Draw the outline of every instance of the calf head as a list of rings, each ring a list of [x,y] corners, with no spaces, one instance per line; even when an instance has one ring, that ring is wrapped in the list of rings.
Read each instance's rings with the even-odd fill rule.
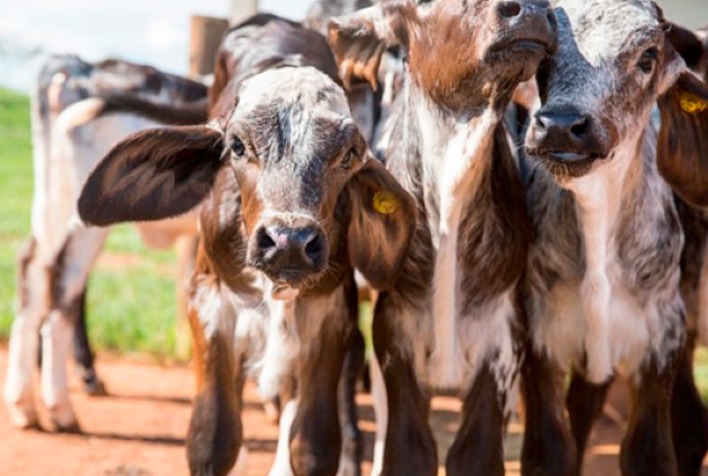
[[[556,11],[559,26],[558,47],[552,58],[540,67],[537,77],[543,106],[535,115],[526,138],[526,145],[530,156],[542,161],[561,183],[590,173],[615,159],[622,146],[634,144],[649,124],[651,109],[658,99],[662,117],[657,154],[659,169],[679,194],[692,203],[708,205],[708,88],[686,69],[685,64],[670,42],[666,32],[672,27],[664,21],[660,9],[648,0],[565,0],[558,4]]]
[[[242,271],[247,267],[263,271],[274,283],[274,297],[290,299],[300,291],[336,285],[351,261],[375,287],[386,288],[394,279],[404,257],[415,221],[415,209],[411,198],[384,168],[369,155],[366,144],[353,120],[342,89],[314,67],[288,67],[271,68],[242,82],[233,111],[219,124],[146,130],[122,141],[103,159],[86,182],[79,203],[79,213],[86,223],[104,226],[123,221],[157,220],[183,213],[205,201],[200,211],[201,234],[207,253],[220,278],[236,289]]]
[[[351,16],[332,20],[329,27],[329,40],[339,65],[339,73],[346,86],[359,77],[376,86],[376,75],[382,53],[389,47],[400,47],[406,57],[411,80],[437,102],[450,109],[456,109],[482,106],[490,102],[507,104],[516,84],[533,76],[539,63],[553,47],[555,39],[555,18],[547,0],[383,0],[379,5],[361,11]]]

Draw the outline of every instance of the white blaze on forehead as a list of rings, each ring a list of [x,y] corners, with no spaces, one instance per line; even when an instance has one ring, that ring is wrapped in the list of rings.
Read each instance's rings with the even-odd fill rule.
[[[577,49],[586,61],[596,67],[619,56],[633,47],[639,48],[651,37],[653,29],[658,33],[660,26],[653,6],[649,0],[566,0],[559,3],[556,10],[559,21],[559,45],[563,48]]]
[[[321,110],[328,110],[337,115],[344,116],[351,116],[348,102],[343,90],[328,76],[313,67],[281,67],[267,70],[248,79],[241,88],[238,109],[246,112],[253,108],[276,100],[284,106],[296,103],[306,105]],[[322,98],[327,99],[323,105]]]

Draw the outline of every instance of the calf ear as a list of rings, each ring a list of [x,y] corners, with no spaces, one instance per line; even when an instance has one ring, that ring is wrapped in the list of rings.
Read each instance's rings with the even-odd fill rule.
[[[132,135],[117,144],[98,164],[85,183],[78,202],[79,215],[84,222],[91,225],[106,226],[119,222],[160,220],[187,212],[200,203],[211,189],[216,175],[220,167],[223,148],[222,133],[207,126],[201,125],[145,130]]]
[[[666,37],[676,51],[684,60],[689,69],[695,70],[699,67],[703,54],[703,45],[699,37],[693,32],[687,29],[673,23],[666,23]]]
[[[661,125],[657,148],[657,159],[659,171],[680,197],[689,204],[702,207],[708,206],[708,86],[690,73],[684,71],[658,102],[661,113]]]
[[[380,6],[376,5],[361,10],[351,15],[331,19],[328,24],[328,41],[334,54],[338,67],[338,73],[345,87],[349,90],[353,82],[357,80],[367,81],[375,91],[378,83],[377,77],[382,55],[388,47],[398,43],[389,24]]]
[[[391,286],[397,278],[407,254],[411,238],[416,226],[416,208],[414,200],[379,162],[372,158],[368,160],[352,179],[349,185],[350,201],[352,209],[348,233],[348,246],[350,259],[354,267],[359,270],[374,288],[384,290]]]

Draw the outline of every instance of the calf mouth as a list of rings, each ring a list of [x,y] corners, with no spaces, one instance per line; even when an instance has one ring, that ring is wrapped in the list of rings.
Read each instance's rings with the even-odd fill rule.
[[[545,55],[551,52],[551,43],[545,39],[529,37],[531,38],[516,38],[500,40],[492,45],[489,49],[488,57],[493,58],[504,54],[523,53],[528,53]]]
[[[589,173],[592,167],[595,162],[604,158],[601,154],[576,150],[554,150],[527,148],[527,155],[530,159],[539,163],[554,176],[561,179],[580,177]]]

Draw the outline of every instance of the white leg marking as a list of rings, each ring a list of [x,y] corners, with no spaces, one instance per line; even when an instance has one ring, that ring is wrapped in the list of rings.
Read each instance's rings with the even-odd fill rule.
[[[7,373],[4,390],[4,397],[11,422],[17,427],[24,428],[36,424],[37,418],[32,392],[32,379],[37,367],[38,344],[39,330],[43,319],[48,311],[48,303],[46,298],[49,292],[48,275],[45,268],[36,257],[28,264],[26,280],[32,284],[29,294],[29,304],[16,315],[12,326],[9,344]]]
[[[280,421],[278,442],[275,459],[274,463],[270,471],[269,476],[289,476],[293,475],[290,459],[290,434],[293,421],[297,411],[297,401],[291,400],[285,406],[282,412]]]
[[[387,394],[386,393],[385,383],[379,363],[375,355],[372,355],[370,367],[371,377],[371,389],[376,427],[375,442],[371,476],[379,476],[383,468],[383,461],[388,420]]]
[[[41,381],[43,402],[48,409],[52,420],[59,428],[68,428],[76,425],[76,419],[69,400],[67,380],[67,360],[69,356],[72,340],[73,328],[63,312],[56,310],[50,313],[49,317],[42,328],[42,368]]]

